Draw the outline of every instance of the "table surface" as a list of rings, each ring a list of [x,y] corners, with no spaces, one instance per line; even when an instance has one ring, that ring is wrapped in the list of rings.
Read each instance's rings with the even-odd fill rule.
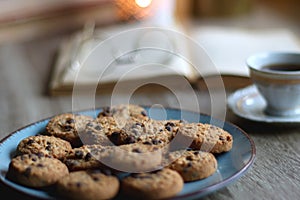
[[[300,158],[299,154],[300,150],[300,126],[287,127],[276,126],[252,122],[238,118],[223,104],[216,101],[210,102],[210,95],[205,91],[195,91],[200,104],[201,111],[205,113],[210,113],[213,109],[216,116],[221,116],[225,113],[226,120],[237,125],[247,132],[254,141],[257,153],[254,164],[246,174],[230,185],[213,193],[203,198],[205,199],[298,199],[300,195],[299,184],[300,186]],[[52,97],[47,95],[47,87],[55,54],[58,47],[63,38],[62,36],[49,36],[44,38],[16,43],[11,43],[0,46],[0,139],[19,128],[44,118],[72,110],[72,96],[64,96]],[[133,103],[147,105],[160,104],[167,107],[177,107],[178,103],[176,98],[169,90],[162,93],[136,93],[132,99]],[[0,187],[0,196],[6,196],[12,199],[31,199],[1,184]],[[111,96],[104,94],[96,98],[96,106],[110,106]],[[118,97],[121,101],[125,98],[121,93]],[[180,92],[184,95],[186,91],[183,88]],[[188,105],[189,98],[186,99]],[[231,91],[227,91],[227,96],[230,92]],[[215,93],[218,94],[216,89]]]

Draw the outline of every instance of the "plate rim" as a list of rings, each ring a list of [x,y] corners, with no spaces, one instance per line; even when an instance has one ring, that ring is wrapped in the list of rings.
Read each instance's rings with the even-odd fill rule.
[[[238,179],[240,177],[246,172],[247,172],[254,162],[256,157],[256,148],[255,144],[253,140],[243,129],[236,125],[226,120],[222,120],[214,117],[206,113],[199,112],[169,107],[164,107],[165,110],[171,110],[188,112],[213,119],[214,122],[218,121],[223,123],[224,126],[226,124],[236,129],[245,136],[250,144],[251,150],[251,155],[247,163],[243,164],[243,167],[232,175],[225,179],[221,181],[207,186],[197,191],[182,195],[173,197],[170,199],[182,199],[195,197],[199,196],[203,196],[211,192],[215,191],[224,187],[233,181]],[[90,109],[84,109],[76,111],[63,112],[56,114],[50,116],[28,124],[17,129],[11,132],[6,136],[0,140],[0,148],[2,148],[4,142],[14,135],[22,130],[35,125],[36,124],[41,123],[47,120],[49,120],[53,117],[60,114],[67,113],[79,113],[100,110],[106,107],[104,106],[102,107],[97,107]],[[42,198],[35,195],[19,189],[12,186],[3,180],[2,174],[0,179],[1,183],[10,188],[16,191],[29,197],[33,197],[37,199],[54,199],[52,198]],[[144,105],[139,105],[145,108],[150,108],[150,106]]]

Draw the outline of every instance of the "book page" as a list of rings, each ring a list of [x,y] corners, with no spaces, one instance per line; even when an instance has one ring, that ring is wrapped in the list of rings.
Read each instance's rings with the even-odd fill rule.
[[[62,45],[55,68],[59,69],[55,76],[53,85],[72,85],[75,81],[79,84],[86,85],[98,83],[111,83],[120,80],[131,80],[173,75],[184,76],[188,78],[193,76],[193,70],[189,63],[181,55],[177,55],[178,52],[184,52],[187,56],[188,48],[183,40],[177,37],[183,37],[179,34],[174,34],[173,30],[180,30],[173,26],[171,30],[156,28],[145,28],[141,29],[139,24],[129,26],[119,25],[95,30],[92,37],[87,39],[82,44],[82,33],[76,34]],[[105,59],[110,59],[109,62],[105,62]],[[146,48],[148,45],[154,48]]]
[[[269,51],[279,51],[300,52],[300,47],[298,39],[293,33],[286,29],[267,29],[263,30],[259,29],[258,30],[237,28],[231,28],[212,26],[208,26],[200,27],[200,26],[192,32],[192,36],[195,40],[206,52],[216,67],[220,74],[224,75],[249,76],[249,72],[246,63],[246,59],[250,56],[257,53]],[[201,65],[201,60],[196,60],[200,58],[196,55],[192,55],[196,63],[200,63],[199,66],[203,76],[215,75],[216,71],[210,67],[206,67],[205,65]]]

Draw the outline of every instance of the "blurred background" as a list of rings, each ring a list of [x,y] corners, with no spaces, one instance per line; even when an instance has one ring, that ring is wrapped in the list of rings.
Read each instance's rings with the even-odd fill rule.
[[[49,61],[48,68],[55,68],[56,54],[68,53],[59,51],[65,40],[69,39],[75,34],[90,35],[94,33],[96,29],[102,31],[109,30],[109,27],[123,27],[120,30],[151,26],[158,26],[181,32],[189,37],[203,47],[216,66],[220,69],[222,74],[236,75],[247,78],[248,72],[245,63],[245,59],[252,54],[259,51],[276,50],[299,50],[300,18],[300,5],[297,0],[42,0],[1,0],[0,5],[0,45],[22,44],[27,45],[32,58],[39,57],[34,55],[41,54],[39,49],[50,49],[42,56]],[[237,87],[248,85],[249,81],[238,79]],[[194,54],[195,62],[201,64],[201,58]],[[222,79],[226,83],[226,76]]]
[[[192,23],[215,24],[229,26],[245,26],[249,28],[258,27],[286,27],[298,32],[299,22],[299,9],[300,5],[297,0],[164,0],[160,1],[156,0],[45,0],[41,1],[37,0],[2,0],[0,3],[0,43],[34,39],[37,37],[43,37],[55,34],[69,33],[81,29],[86,22],[90,20],[95,21],[97,26],[104,26],[117,23],[127,23],[133,21],[143,21],[153,17],[158,21],[163,18],[156,17],[162,15],[182,20],[183,23]]]

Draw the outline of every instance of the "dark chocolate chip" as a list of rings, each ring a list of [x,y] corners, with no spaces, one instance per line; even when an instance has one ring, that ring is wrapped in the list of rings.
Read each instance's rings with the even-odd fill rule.
[[[84,154],[82,151],[78,150],[76,150],[75,153],[76,158],[83,158]]]
[[[91,159],[92,158],[92,154],[91,153],[87,153],[85,157],[86,162],[87,161]]]
[[[143,144],[148,145],[152,145],[152,143],[148,141],[144,141],[146,142],[143,142]]]
[[[40,152],[38,152],[37,155],[39,158],[44,157],[44,153]]]
[[[42,167],[40,168],[44,167],[44,165],[39,163],[37,166],[38,167]]]
[[[64,163],[69,167],[70,167],[74,166],[74,162],[71,160],[65,160]]]
[[[226,137],[227,141],[231,141],[231,137],[229,136]]]
[[[103,111],[98,115],[102,116],[100,115],[105,116],[110,116],[111,115],[111,111],[110,107],[105,107],[104,109],[103,107]]]
[[[33,144],[34,142],[34,140],[33,139],[29,139],[26,144],[29,145]]]
[[[219,140],[224,141],[226,139],[221,136],[219,136]]]
[[[64,128],[64,131],[68,131],[72,130],[72,127],[68,125],[66,125],[62,128]]]
[[[47,151],[51,151],[51,145],[47,145],[49,146],[45,146],[47,147],[45,148]]]
[[[171,126],[165,126],[165,128],[169,131],[171,131]]]
[[[186,160],[191,161],[193,160],[192,156],[188,156],[187,155]]]
[[[136,126],[140,126],[143,125],[139,122],[136,122],[135,124]]]
[[[161,140],[153,139],[152,140],[152,144],[157,145],[161,143],[163,142]]]
[[[75,120],[71,118],[70,118],[66,120],[67,125],[68,124],[75,123]]]
[[[137,153],[142,153],[142,151],[140,149],[136,148],[131,151]]]
[[[77,182],[76,185],[76,187],[79,187],[77,188],[81,187],[81,183],[79,182]]]
[[[125,143],[129,144],[134,143],[136,142],[135,138],[133,136],[129,136],[125,139]]]
[[[94,127],[96,128],[94,129],[98,130],[101,130],[102,128],[98,125]]]
[[[141,113],[143,116],[147,116],[147,113],[145,111],[141,111]]]
[[[176,125],[172,122],[168,122],[164,125],[167,126],[175,127],[174,126]]]
[[[24,176],[29,177],[31,173],[31,168],[29,167],[27,167],[24,172]]]
[[[117,144],[119,140],[120,134],[119,132],[113,132],[109,137],[110,140],[115,144]]]

